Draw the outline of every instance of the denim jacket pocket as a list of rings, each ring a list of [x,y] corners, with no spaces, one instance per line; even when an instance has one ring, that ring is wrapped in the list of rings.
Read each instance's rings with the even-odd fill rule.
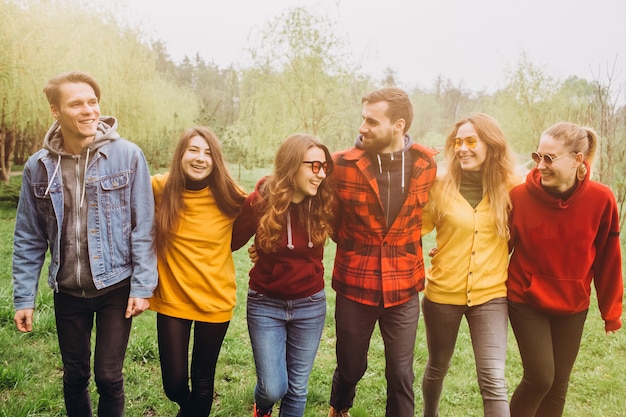
[[[50,187],[48,191],[48,184],[44,183],[37,183],[32,185],[33,189],[33,194],[36,199],[37,210],[47,217],[53,217],[54,213],[51,194],[61,192],[61,186],[57,184]]]
[[[100,179],[100,185],[103,192],[103,202],[106,208],[112,210],[118,209],[125,206],[127,204],[128,198],[127,194],[130,181],[130,177],[128,172],[122,172],[106,177]]]

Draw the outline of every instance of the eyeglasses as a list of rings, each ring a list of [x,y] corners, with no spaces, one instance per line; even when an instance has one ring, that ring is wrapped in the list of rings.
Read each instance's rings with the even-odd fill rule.
[[[465,143],[465,146],[469,149],[473,149],[477,147],[477,143],[481,141],[477,138],[473,136],[469,136],[469,137],[462,138],[456,137],[452,139],[454,148],[455,150],[461,148],[463,143]]]
[[[329,172],[329,166],[328,162],[314,161],[303,161],[304,164],[310,164],[311,168],[311,170],[314,174],[318,174],[319,173],[322,168],[324,172],[328,174]]]
[[[553,157],[548,154],[546,154],[542,155],[537,152],[532,152],[531,156],[534,162],[538,165],[541,161],[543,159],[545,165],[550,165],[557,160],[569,154],[574,152],[571,151],[557,157]]]

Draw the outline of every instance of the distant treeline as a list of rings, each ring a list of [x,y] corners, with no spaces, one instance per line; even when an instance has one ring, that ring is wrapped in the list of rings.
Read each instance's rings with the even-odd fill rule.
[[[219,135],[228,160],[248,169],[270,164],[279,143],[292,132],[307,132],[317,135],[334,151],[353,144],[360,123],[361,97],[371,89],[399,84],[393,68],[389,68],[384,79],[373,79],[356,67],[330,18],[300,7],[287,8],[282,15],[266,23],[249,47],[249,58],[245,67],[220,68],[207,57],[187,57],[180,63],[173,62],[162,40],[148,40],[142,31],[122,21],[113,11],[125,7],[122,0],[85,2],[80,0],[0,0],[0,179],[5,179],[13,164],[21,164],[41,146],[42,139],[52,121],[42,88],[50,77],[64,71],[79,70],[91,73],[102,85],[101,113],[119,118],[121,134],[141,146],[152,166],[156,169],[167,164],[182,128],[199,124],[208,126]],[[454,121],[471,112],[486,112],[497,118],[519,156],[519,164],[526,163],[543,130],[556,121],[566,120],[594,127],[602,137],[594,171],[595,178],[613,188],[621,206],[625,200],[626,154],[626,109],[620,99],[626,81],[617,77],[613,63],[598,63],[597,77],[588,81],[574,76],[561,80],[553,78],[522,55],[515,68],[508,69],[504,88],[491,93],[472,91],[442,75],[435,80],[424,80],[426,86],[398,85],[410,92],[415,108],[415,119],[410,132],[415,140],[439,148]]]

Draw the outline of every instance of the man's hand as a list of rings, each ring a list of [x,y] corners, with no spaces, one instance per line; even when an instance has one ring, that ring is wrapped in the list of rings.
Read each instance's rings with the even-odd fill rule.
[[[256,248],[253,243],[248,249],[249,257],[252,263],[256,263],[258,260],[258,254]]]
[[[131,316],[135,317],[139,315],[150,307],[149,299],[131,297],[128,299],[127,310],[126,308],[125,318],[130,318]]]
[[[30,308],[32,309],[27,309],[17,310],[14,316],[14,321],[17,327],[20,332],[32,332],[32,327],[33,321],[34,309]]]

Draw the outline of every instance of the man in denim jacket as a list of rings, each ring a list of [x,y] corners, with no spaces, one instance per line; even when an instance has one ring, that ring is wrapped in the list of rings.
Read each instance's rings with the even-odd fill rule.
[[[15,322],[19,331],[32,332],[34,309],[40,274],[48,247],[51,253],[47,282],[53,290],[57,333],[63,364],[63,380],[65,403],[68,416],[92,416],[89,391],[91,344],[90,340],[95,314],[96,326],[96,344],[94,358],[94,372],[99,394],[98,416],[123,416],[124,392],[122,369],[133,316],[137,316],[149,307],[149,300],[157,284],[156,258],[152,246],[152,234],[154,207],[149,170],[144,155],[137,146],[121,138],[116,131],[117,121],[112,117],[100,117],[100,86],[90,75],[80,72],[70,72],[53,77],[44,88],[55,122],[44,138],[44,148],[29,158],[25,166],[14,236],[13,274]]]

